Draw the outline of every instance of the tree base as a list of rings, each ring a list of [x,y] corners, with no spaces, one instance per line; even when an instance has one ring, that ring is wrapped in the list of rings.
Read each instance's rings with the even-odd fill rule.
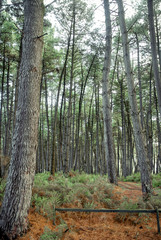
[[[6,234],[2,228],[0,228],[0,234],[1,238],[0,239],[3,240],[10,240],[14,238],[9,238],[7,234],[6,236]]]

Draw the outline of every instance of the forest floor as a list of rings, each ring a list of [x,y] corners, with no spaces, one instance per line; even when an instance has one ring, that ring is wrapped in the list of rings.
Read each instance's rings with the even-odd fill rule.
[[[56,226],[53,225],[53,221],[37,212],[35,208],[31,208],[29,214],[30,230],[22,237],[18,240],[39,240],[45,228],[51,229],[53,231],[59,231],[58,226],[60,222],[60,218],[66,224],[62,232],[61,237],[47,237],[42,239],[49,240],[50,239],[79,240],[104,240],[108,239],[119,240],[129,240],[133,239],[142,240],[148,240],[152,239],[157,240],[161,240],[161,236],[157,232],[157,220],[155,214],[148,214],[134,215],[111,213],[80,213],[68,212],[56,213]],[[138,203],[142,195],[141,188],[140,184],[131,182],[119,182],[118,185],[113,187],[113,198],[114,198],[120,201],[125,201],[126,199],[130,199],[130,201]],[[61,207],[67,207],[69,208],[76,207],[72,204],[67,204]],[[105,207],[100,205],[98,208],[103,208]],[[161,221],[161,213],[160,215],[160,223]]]

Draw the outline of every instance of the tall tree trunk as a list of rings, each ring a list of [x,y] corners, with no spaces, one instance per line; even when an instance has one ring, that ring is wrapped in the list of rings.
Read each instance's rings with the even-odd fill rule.
[[[72,30],[72,21],[71,24],[69,34],[67,45],[67,49],[66,52],[64,65],[62,70],[61,73],[59,81],[59,84],[57,94],[57,100],[56,100],[54,116],[52,130],[52,157],[51,168],[51,172],[54,176],[55,172],[56,166],[56,146],[55,141],[56,143],[56,134],[57,118],[58,106],[60,94],[61,87],[64,74],[66,74],[66,68],[69,54],[71,38]],[[61,119],[60,120],[61,122]],[[60,161],[60,158],[59,159]]]
[[[155,15],[156,23],[156,32],[157,46],[157,50],[159,58],[160,73],[160,79],[161,77],[161,54],[160,39],[160,32],[158,18],[157,14]]]
[[[152,118],[152,68],[151,66],[150,72],[150,76],[149,93],[149,105],[147,113],[147,122],[146,126],[147,138],[147,145],[148,153],[148,157],[150,161],[151,173],[153,169],[153,135]]]
[[[137,156],[139,160],[140,170],[141,168],[141,173],[142,191],[145,197],[148,197],[152,190],[151,178],[150,177],[149,167],[148,165],[149,163],[147,155],[147,151],[145,147],[145,143],[139,116],[139,113],[137,105],[135,87],[134,88],[134,83],[131,66],[130,59],[129,48],[128,39],[128,35],[127,33],[125,20],[124,13],[124,9],[123,5],[122,0],[116,0],[118,5],[118,11],[120,27],[122,35],[122,41],[124,58],[124,62],[126,74],[127,81],[128,91],[129,102],[131,110],[131,116],[133,124],[135,140],[136,146]]]
[[[46,77],[44,78],[45,84],[45,104],[46,110],[45,108],[46,114],[47,130],[47,136],[46,151],[46,165],[45,167],[46,171],[50,171],[49,170],[51,164],[50,157],[50,128],[49,119],[48,100],[48,90],[47,81]]]
[[[70,84],[69,97],[69,101],[67,113],[67,120],[66,137],[66,153],[64,157],[65,157],[64,162],[64,172],[67,172],[69,168],[69,157],[71,137],[71,131],[72,113],[72,108],[73,88],[74,74],[74,70],[75,52],[75,40],[76,16],[75,7],[76,9],[75,3],[76,5],[75,0],[73,0],[73,24],[72,35],[73,37],[72,42],[71,59],[70,79]]]
[[[151,43],[151,51],[152,57],[153,69],[155,82],[157,94],[158,100],[158,104],[160,115],[160,122],[161,120],[161,81],[159,71],[157,56],[156,39],[155,33],[154,20],[153,0],[147,0],[148,10],[149,27]]]
[[[90,142],[89,146],[90,145],[89,160],[89,169],[88,173],[90,174],[93,173],[92,169],[93,153],[93,123],[92,110],[92,106],[94,93],[94,89],[93,87],[93,92],[91,98],[89,107],[88,120],[88,127],[90,134]]]
[[[98,85],[95,83],[95,103],[96,119],[96,157],[95,172],[96,174],[100,172],[100,167],[99,169],[100,163],[100,153],[99,144],[100,146],[99,141],[99,123],[100,119],[99,112],[99,88],[100,90],[99,86],[99,82]],[[95,81],[96,83],[96,80]]]
[[[113,97],[112,90],[115,77],[115,74],[118,60],[118,56],[120,44],[120,34],[119,32],[117,46],[115,59],[113,71],[111,85],[110,89],[111,97],[111,101],[110,99],[111,105],[111,109],[112,111],[113,101]]]
[[[41,160],[40,158],[41,164],[41,172],[44,172],[45,170],[45,160],[44,147],[45,143],[44,145],[45,142],[44,139],[45,141],[44,136],[44,103],[42,100],[41,107],[40,122],[41,139],[40,142],[41,140],[41,149],[40,147],[41,155]]]
[[[140,61],[140,48],[139,41],[137,33],[135,33],[136,38],[137,52],[137,61],[138,67],[137,65],[138,70],[138,74],[139,88],[140,107],[140,111],[141,125],[143,129],[144,118],[143,120],[143,109],[142,104],[143,106],[142,101],[142,87],[141,76]]]
[[[13,124],[13,128],[15,127],[16,115],[17,108],[18,98],[19,81],[19,73],[20,65],[22,54],[22,44],[23,34],[21,34],[21,37],[19,49],[19,56],[18,60],[17,73],[15,84],[15,96],[14,105],[14,109]]]
[[[74,83],[74,94],[73,105],[73,109],[72,116],[73,114],[72,120],[72,124],[71,143],[70,155],[69,164],[69,169],[73,168],[73,164],[74,150],[74,142],[75,136],[74,138],[75,134],[75,123],[76,107],[76,87]]]
[[[18,105],[16,115],[16,123],[12,143],[12,149],[11,160],[7,182],[5,193],[0,216],[0,223],[1,237],[2,233],[10,239],[12,239],[27,230],[28,225],[28,221],[27,217],[30,205],[32,193],[32,187],[34,178],[36,162],[37,137],[38,131],[39,105],[41,76],[42,54],[43,41],[41,37],[43,33],[43,0],[38,1],[36,0],[31,1],[27,0],[24,3],[24,32],[22,56],[19,75],[19,88]]]
[[[126,157],[126,118],[124,102],[125,102],[124,85],[124,79],[122,75],[120,80],[119,73],[119,65],[118,63],[117,70],[117,79],[120,85],[121,101],[121,111],[122,133],[121,139],[122,141],[121,140],[122,154],[122,174],[126,179],[127,174]]]
[[[6,51],[6,44],[4,41],[3,52],[3,56],[2,71],[1,87],[1,95],[0,93],[1,97],[0,110],[0,155],[2,151],[3,154],[2,147],[2,139],[3,131],[2,133],[3,127],[2,129],[3,125],[3,117],[2,119],[3,113],[3,106],[4,98],[3,100],[4,94],[4,84],[5,78],[6,62],[6,55],[5,57]]]
[[[105,52],[104,67],[103,71],[102,88],[103,108],[104,128],[104,142],[107,165],[108,176],[111,183],[113,183],[117,184],[116,169],[115,163],[114,148],[113,142],[112,123],[111,114],[110,103],[109,98],[110,100],[109,93],[109,76],[111,61],[111,40],[112,36],[111,25],[110,13],[109,4],[109,0],[104,0],[105,17],[106,27],[106,47]]]
[[[154,98],[156,110],[156,121],[157,127],[158,143],[158,151],[157,160],[156,169],[156,173],[159,173],[161,169],[161,131],[159,118],[158,105],[156,93],[156,89],[154,85]]]
[[[10,70],[10,60],[8,60],[7,75],[7,114],[5,128],[5,137],[4,150],[4,154],[5,156],[9,155],[9,148],[10,140],[10,136],[11,120],[10,122],[11,116],[11,112],[9,110],[9,86]]]
[[[77,123],[78,122],[76,137],[76,141],[75,154],[74,166],[74,170],[76,170],[77,166],[77,160],[78,162],[77,156],[78,156],[79,140],[80,124],[81,115],[82,109],[82,105],[84,96],[87,83],[87,81],[89,78],[92,67],[96,56],[96,53],[92,58],[92,60],[89,67],[85,80],[83,82],[83,74],[82,77],[81,91],[79,101],[79,106],[78,119]]]

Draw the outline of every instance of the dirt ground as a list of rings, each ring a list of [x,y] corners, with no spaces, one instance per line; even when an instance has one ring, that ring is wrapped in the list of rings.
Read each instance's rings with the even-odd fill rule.
[[[119,216],[115,213],[84,213],[66,212],[61,213],[57,213],[56,225],[60,224],[59,223],[60,216],[67,225],[67,229],[64,229],[63,236],[59,239],[66,240],[104,240],[108,239],[115,240],[130,240],[134,239],[141,240],[161,240],[161,236],[157,232],[157,222],[155,214],[142,215],[136,216],[134,215],[127,217],[127,215],[121,215]],[[58,227],[54,226],[52,221],[38,214],[35,210],[31,208],[29,215],[30,228],[27,234],[18,239],[21,240],[39,240],[46,226],[53,231]],[[121,198],[126,197],[130,199],[135,202],[138,198],[142,196],[141,189],[140,185],[135,183],[119,182],[118,186],[114,187],[114,191],[115,197]],[[160,223],[161,221],[161,213],[160,215]],[[67,206],[72,208],[72,206]]]

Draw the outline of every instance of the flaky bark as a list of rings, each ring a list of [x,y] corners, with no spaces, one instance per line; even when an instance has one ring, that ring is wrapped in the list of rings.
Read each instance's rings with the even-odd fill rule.
[[[13,239],[16,236],[23,233],[28,228],[28,222],[27,218],[32,192],[32,188],[35,171],[36,159],[37,139],[38,129],[39,107],[41,73],[42,50],[43,42],[42,38],[43,26],[43,0],[24,0],[24,35],[22,45],[22,55],[19,74],[19,90],[18,103],[16,115],[16,122],[13,139],[12,140],[12,150],[10,167],[4,199],[1,210],[0,229],[9,239]]]

